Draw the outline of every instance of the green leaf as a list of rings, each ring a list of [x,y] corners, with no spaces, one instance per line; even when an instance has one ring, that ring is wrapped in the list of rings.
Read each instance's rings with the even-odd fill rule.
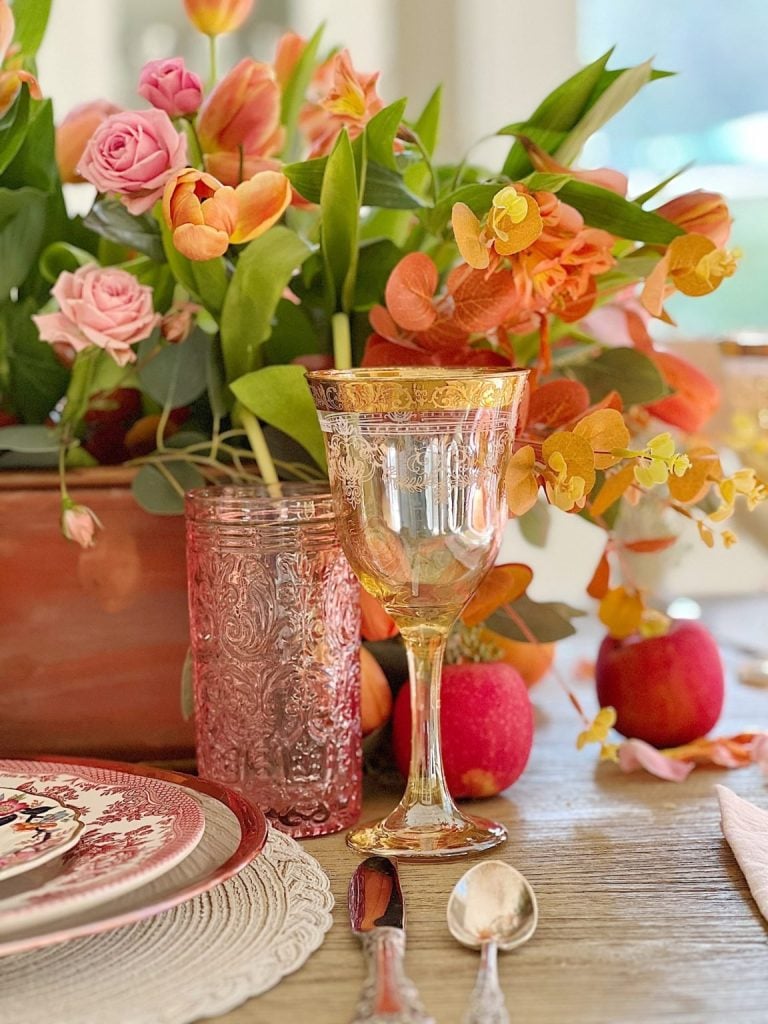
[[[30,106],[30,96],[28,86],[24,84],[13,104],[0,120],[0,174],[2,174],[15,157],[25,138],[28,129]]]
[[[555,155],[557,160],[567,165],[577,158],[587,140],[625,106],[650,80],[652,69],[650,60],[635,67],[622,71],[608,86],[580,119],[557,150]]]
[[[353,151],[347,132],[342,130],[329,157],[323,180],[320,199],[321,231],[321,245],[329,311],[348,311],[350,307],[350,287],[354,287],[357,258],[359,207],[357,175]]]
[[[266,366],[231,382],[230,388],[240,402],[261,420],[286,434],[298,442],[323,469],[326,465],[325,448],[315,407],[306,381],[304,368],[297,365]]]
[[[0,300],[9,295],[12,289],[18,287],[23,283],[34,264],[44,232],[47,201],[45,193],[30,187],[12,189],[0,188]]]
[[[52,0],[13,0],[12,6],[15,23],[14,42],[18,44],[22,53],[26,57],[33,57],[41,45],[47,25],[51,8]]]
[[[314,71],[317,53],[325,25],[321,24],[307,43],[282,92],[280,121],[285,127],[286,134],[283,149],[283,159],[292,159],[299,147],[298,126],[299,111],[305,101],[307,90]]]
[[[545,547],[551,523],[550,518],[549,505],[543,501],[537,501],[528,511],[516,520],[522,535],[529,544],[539,548]]]
[[[54,242],[46,247],[41,254],[39,262],[40,271],[45,280],[52,284],[56,281],[61,273],[65,271],[73,272],[82,266],[94,262],[94,255],[66,242]]]
[[[231,410],[230,394],[226,384],[224,366],[219,334],[211,338],[206,368],[206,386],[209,404],[212,415],[220,420]]]
[[[208,377],[207,367],[211,342],[210,336],[196,327],[183,342],[176,344],[160,343],[157,338],[148,338],[139,345],[138,354],[139,369],[138,375],[142,390],[161,405],[176,408],[188,405],[201,395],[206,389]]]
[[[598,402],[612,390],[618,391],[626,406],[651,402],[663,397],[668,391],[661,373],[649,357],[635,349],[622,347],[606,350],[598,357],[579,364],[573,364],[562,369],[565,374],[580,381],[589,389],[591,402]]]
[[[532,134],[528,129],[533,128],[569,132],[579,121],[586,109],[590,98],[600,80],[612,52],[610,49],[597,60],[581,69],[547,96],[524,125],[525,129],[524,134]],[[503,174],[516,181],[531,170],[530,162],[523,146],[519,142],[514,144],[508,155],[503,168]],[[510,134],[502,128],[501,134]]]
[[[276,307],[274,324],[269,339],[264,342],[262,349],[265,362],[269,364],[281,364],[290,363],[295,357],[321,352],[320,332],[309,319],[304,304],[299,305],[282,298]]]
[[[0,428],[0,451],[10,451],[22,453],[39,453],[58,452],[59,446],[57,435],[43,426],[35,425],[15,425]]]
[[[593,92],[590,98],[589,104],[590,106],[597,102],[603,92],[607,90],[616,79],[630,69],[624,68],[618,68],[620,69],[604,70],[602,75]],[[650,81],[654,81],[675,76],[677,72],[669,71],[658,69],[651,69],[650,76]]]
[[[220,321],[222,349],[227,379],[231,381],[260,366],[263,360],[260,346],[271,334],[273,317],[279,301],[295,270],[300,267],[311,251],[304,241],[288,228],[276,225],[263,235],[249,243],[240,253],[237,266],[226,294]]]
[[[522,630],[518,624],[506,613],[502,610],[495,612],[484,623],[485,627],[510,639],[526,642],[531,638],[526,633],[532,634],[539,643],[548,643],[557,641],[573,635],[576,631],[570,620],[586,613],[561,602],[536,602],[524,594],[509,606],[527,627],[527,632]]]
[[[637,206],[644,206],[646,202],[653,198],[669,185],[674,180],[693,166],[695,162],[691,161],[683,166],[656,185],[636,197],[633,201]]]
[[[422,212],[421,219],[429,231],[436,235],[440,234],[450,218],[452,209],[455,203],[460,202],[465,203],[479,218],[488,212],[493,197],[503,186],[498,183],[474,183],[461,186],[440,199],[433,209]]]
[[[189,260],[178,251],[173,244],[171,233],[160,214],[159,220],[165,257],[177,281],[199,300],[217,322],[221,316],[229,283],[226,266],[223,257],[202,261]]]
[[[560,189],[559,198],[581,212],[586,223],[592,227],[601,228],[620,237],[652,244],[667,244],[684,231],[664,218],[641,209],[635,204],[608,190],[587,182],[571,180]]]
[[[175,487],[157,466],[150,464],[142,465],[132,483],[132,492],[138,504],[148,512],[159,515],[181,515],[184,511],[184,503],[183,492],[204,485],[206,481],[196,468],[183,460],[164,462],[163,467],[176,483]]]
[[[558,193],[569,181],[573,180],[571,175],[566,173],[540,172],[534,172],[522,180],[531,191],[546,191],[554,193]]]
[[[117,199],[99,195],[83,221],[85,227],[102,237],[121,246],[140,252],[157,261],[164,261],[165,255],[160,229],[156,220],[149,214],[136,215],[129,213],[125,206]]]
[[[402,122],[407,100],[401,99],[382,109],[370,120],[366,127],[365,132],[367,139],[369,159],[390,170],[397,173],[397,166],[394,153],[394,140]]]
[[[367,167],[366,179],[363,200],[364,205],[398,210],[417,209],[425,206],[424,202],[407,187],[399,174],[377,164],[369,160]],[[323,157],[316,159],[285,165],[283,171],[300,194],[309,202],[320,203],[323,179],[328,158]]]
[[[359,251],[359,261],[353,308],[357,310],[367,310],[383,300],[385,286],[390,274],[402,257],[403,253],[393,242],[387,238],[361,244]]]
[[[45,100],[32,106],[26,133],[22,144],[5,170],[3,176],[3,184],[10,188],[33,187],[47,193],[60,192],[60,182],[58,169],[55,158],[55,132],[53,120],[53,108],[50,100]]]
[[[438,142],[442,99],[442,86],[438,86],[432,94],[419,117],[412,125],[413,130],[419,138],[427,153],[432,157]]]
[[[5,363],[8,367],[7,388],[16,417],[27,423],[42,423],[66,392],[70,373],[58,360],[51,345],[41,341],[31,316],[36,311],[34,299],[18,303],[0,303],[0,365]]]

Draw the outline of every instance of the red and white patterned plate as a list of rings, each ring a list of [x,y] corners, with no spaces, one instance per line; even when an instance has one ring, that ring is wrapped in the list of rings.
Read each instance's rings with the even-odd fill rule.
[[[0,881],[13,877],[38,867],[60,855],[75,845],[83,826],[76,811],[47,796],[43,797],[33,796],[8,786],[4,777],[0,774]]]
[[[52,798],[76,811],[85,826],[78,843],[62,857],[59,869],[33,888],[19,884],[35,876],[0,883],[0,938],[23,926],[27,929],[97,905],[143,885],[175,866],[193,850],[202,837],[206,821],[199,802],[189,791],[156,778],[129,775],[109,768],[74,766],[43,762],[0,760],[0,774],[4,785],[31,795]]]

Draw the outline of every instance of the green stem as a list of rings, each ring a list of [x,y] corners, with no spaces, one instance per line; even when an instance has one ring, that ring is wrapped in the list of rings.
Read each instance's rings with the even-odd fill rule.
[[[193,155],[195,164],[199,169],[204,169],[204,159],[203,152],[199,137],[197,133],[194,117],[185,118],[187,126],[187,136],[192,144]]]
[[[262,430],[257,418],[239,403],[236,408],[238,417],[245,430],[259,469],[260,474],[270,496],[276,498],[280,498],[282,493],[276,469]]]
[[[341,312],[332,315],[331,322],[333,341],[334,363],[336,369],[346,370],[352,368],[352,360],[351,339],[349,319],[346,313]]]
[[[218,77],[217,68],[217,38],[214,34],[209,37],[209,76],[208,87],[210,91],[215,85]]]
[[[69,497],[66,481],[66,458],[69,446],[67,442],[63,440],[59,444],[58,461],[59,482],[61,498],[63,503],[67,501]]]

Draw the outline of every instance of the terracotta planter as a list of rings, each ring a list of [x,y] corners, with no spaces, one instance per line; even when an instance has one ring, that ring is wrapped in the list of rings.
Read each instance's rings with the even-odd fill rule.
[[[75,500],[93,508],[105,525],[95,548],[85,551],[59,535],[59,484],[54,474],[34,472],[0,474],[0,704],[0,751],[4,757],[44,752],[112,756],[135,759],[189,757],[194,750],[193,724],[182,719],[180,707],[180,677],[188,642],[188,628],[183,517],[155,517],[138,508],[130,492],[131,471],[104,468],[71,474],[70,493]]]

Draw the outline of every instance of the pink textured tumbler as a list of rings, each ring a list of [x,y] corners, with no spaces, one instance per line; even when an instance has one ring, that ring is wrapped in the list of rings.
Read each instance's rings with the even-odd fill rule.
[[[321,835],[345,828],[357,820],[361,799],[361,765],[358,583],[338,543],[330,495],[304,485],[282,484],[280,497],[271,497],[262,487],[222,487],[193,490],[186,497],[188,586],[194,682],[198,770],[200,775],[233,787],[261,807],[274,825],[296,837]]]

